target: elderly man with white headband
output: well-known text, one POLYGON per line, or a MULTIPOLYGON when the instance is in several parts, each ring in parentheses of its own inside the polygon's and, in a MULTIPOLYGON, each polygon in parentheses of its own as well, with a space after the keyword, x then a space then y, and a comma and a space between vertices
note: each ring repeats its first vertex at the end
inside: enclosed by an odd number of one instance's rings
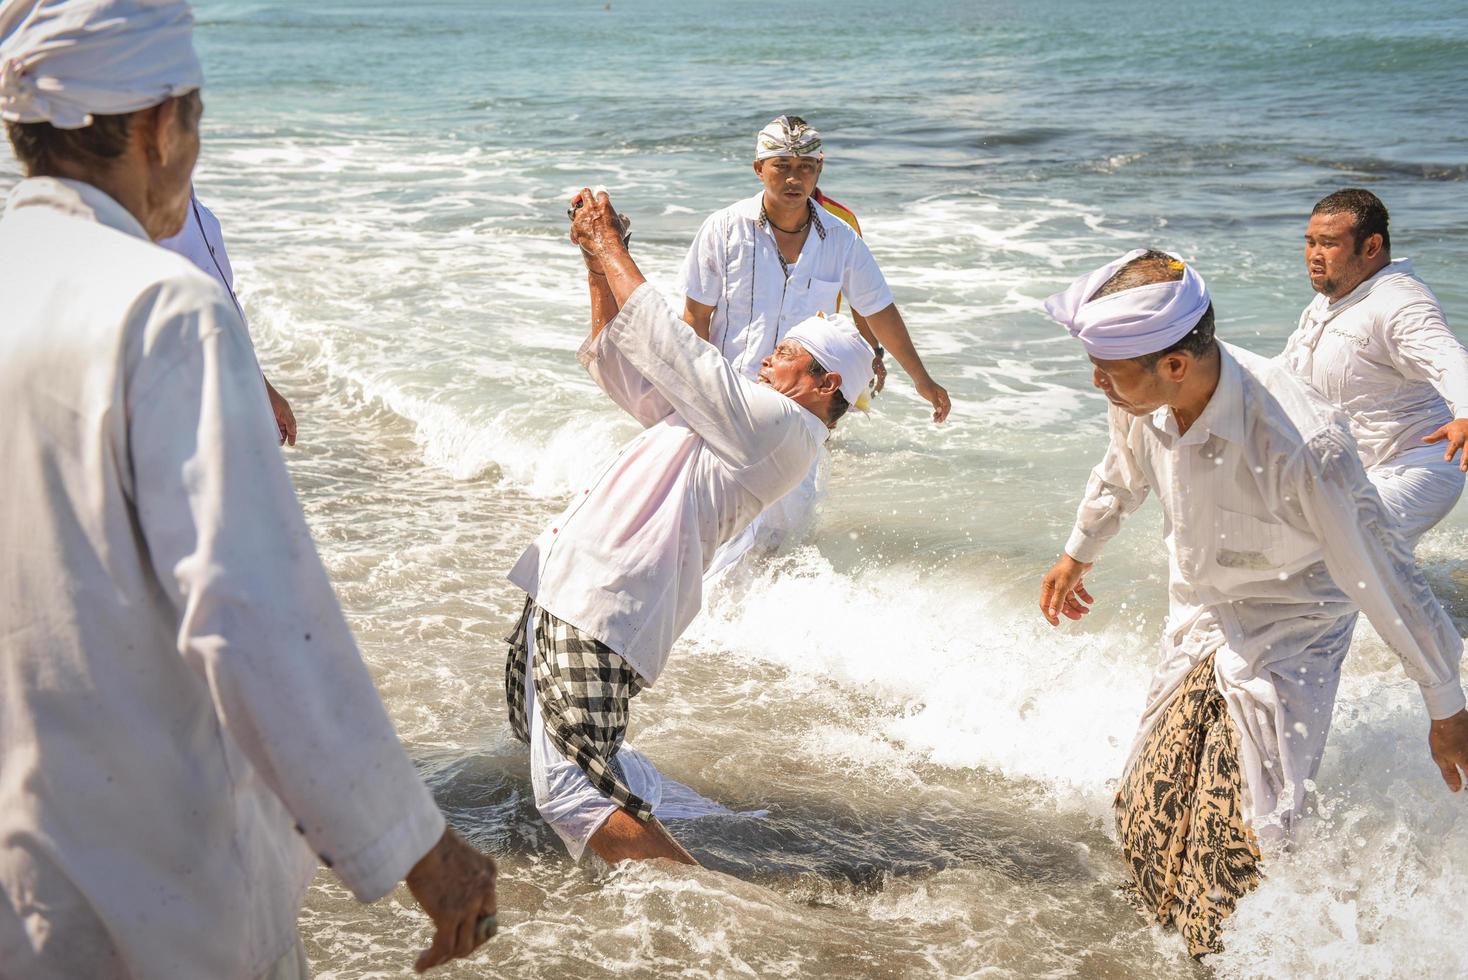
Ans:
POLYGON ((319 860, 363 902, 378 899, 404 878, 437 927, 419 970, 470 952, 494 928, 494 864, 445 828, 445 821, 392 729, 319 560, 271 429, 259 370, 239 315, 222 287, 154 242, 180 230, 188 208, 202 103, 189 6, 168 0, 8 0, 0 6, 0 116, 28 177, 10 190, 0 228, 0 293, 4 298, 0 377, 7 413, 0 440, 6 491, 0 514, 0 942, 0 975, 30 978, 300 977, 308 970, 295 921, 319 860))
POLYGON ((591 299, 591 333, 577 357, 612 400, 645 427, 523 554, 508 576, 528 597, 510 641, 505 680, 512 729, 530 748, 536 806, 578 860, 587 846, 607 862, 658 857, 695 863, 657 819, 729 812, 665 778, 624 741, 630 700, 661 675, 674 643, 702 607, 702 581, 716 550, 804 478, 828 434, 872 379, 872 351, 846 317, 812 318, 796 326, 764 359, 755 381, 745 377, 687 327, 644 278, 625 249, 623 223, 605 194, 583 190, 577 199, 571 238, 583 247, 591 299))
MULTIPOLYGON (((738 372, 753 380, 765 359, 794 326, 819 313, 837 313, 841 300, 866 323, 866 336, 880 358, 884 347, 894 355, 941 423, 950 413, 950 399, 945 389, 933 380, 914 346, 885 279, 865 242, 849 225, 816 205, 812 198, 825 161, 821 134, 798 116, 781 115, 756 135, 753 169, 762 185, 760 193, 714 213, 703 223, 685 258, 679 287, 685 298, 684 318, 702 338, 710 341, 738 372)), ((799 532, 809 520, 817 493, 817 471, 814 465, 799 489, 764 517, 767 534, 777 539, 799 532)), ((724 551, 714 565, 717 569, 735 561, 754 541, 754 528, 724 551)))
POLYGON ((1046 302, 1046 311, 1082 342, 1094 367, 1094 383, 1109 400, 1110 448, 1092 473, 1064 554, 1042 582, 1041 609, 1050 624, 1082 618, 1093 601, 1081 580, 1124 520, 1153 491, 1162 505, 1170 571, 1169 614, 1145 713, 1116 798, 1117 829, 1139 900, 1160 922, 1176 924, 1194 955, 1219 951, 1221 922, 1259 879, 1259 840, 1282 840, 1306 804, 1306 791, 1320 764, 1342 666, 1357 610, 1364 610, 1421 689, 1431 722, 1429 748, 1451 790, 1461 788, 1460 767, 1468 768, 1468 720, 1458 671, 1462 642, 1412 560, 1411 550, 1365 477, 1346 419, 1277 363, 1215 340, 1213 309, 1203 279, 1174 255, 1137 250, 1084 277, 1046 302))

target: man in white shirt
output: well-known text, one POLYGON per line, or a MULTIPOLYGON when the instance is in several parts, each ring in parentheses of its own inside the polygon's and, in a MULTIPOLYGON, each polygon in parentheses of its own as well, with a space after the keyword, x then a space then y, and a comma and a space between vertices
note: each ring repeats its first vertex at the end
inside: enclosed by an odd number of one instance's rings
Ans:
MULTIPOLYGON (((702 224, 684 261, 679 287, 685 298, 684 318, 700 337, 710 341, 744 377, 755 378, 763 361, 793 326, 819 313, 837 313, 843 298, 879 359, 885 346, 909 375, 919 394, 931 405, 933 421, 945 421, 952 406, 947 391, 932 379, 914 346, 885 279, 866 243, 848 224, 817 205, 813 197, 824 162, 821 135, 801 117, 781 115, 757 134, 753 168, 762 186, 760 193, 714 213, 702 224)), ((812 517, 818 492, 818 467, 814 464, 801 485, 722 551, 712 567, 716 571, 734 562, 762 536, 771 545, 802 532, 812 517)))
POLYGON ((1391 259, 1387 209, 1371 191, 1349 188, 1328 195, 1315 205, 1305 233, 1305 256, 1311 284, 1318 294, 1304 311, 1281 356, 1290 370, 1348 415, 1366 470, 1387 508, 1412 544, 1447 515, 1462 494, 1468 459, 1468 351, 1450 330, 1436 297, 1413 272, 1410 259, 1391 259))
MULTIPOLYGON (((221 225, 216 216, 191 192, 190 208, 183 227, 178 233, 160 241, 159 245, 184 257, 224 286, 242 320, 246 319, 234 287, 234 274, 225 246, 221 225)), ((296 444, 297 423, 289 403, 262 374, 262 378, 281 446, 296 444)))
POLYGON ((1169 555, 1169 614, 1147 707, 1116 801, 1118 833, 1140 898, 1161 923, 1175 922, 1195 956, 1220 949, 1220 923, 1258 879, 1257 835, 1279 837, 1302 810, 1322 755, 1344 656, 1357 610, 1364 610, 1420 687, 1431 719, 1430 751, 1450 789, 1459 790, 1468 760, 1468 719, 1458 673, 1462 642, 1412 560, 1410 547, 1370 486, 1344 417, 1277 363, 1220 342, 1213 337, 1213 309, 1201 277, 1174 255, 1136 251, 1079 280, 1045 305, 1088 349, 1098 386, 1110 401, 1110 446, 1091 476, 1064 554, 1043 580, 1040 608, 1049 622, 1083 617, 1092 601, 1081 580, 1124 520, 1154 490, 1164 510, 1164 536, 1169 555))
POLYGON ((673 644, 702 607, 702 579, 716 550, 804 478, 830 430, 872 381, 872 351, 846 317, 814 318, 798 326, 765 357, 755 383, 737 372, 714 348, 694 335, 642 276, 625 249, 622 224, 604 193, 581 192, 572 235, 583 248, 591 297, 591 334, 577 357, 607 394, 645 428, 524 553, 508 577, 529 596, 506 658, 506 693, 515 734, 530 744, 537 807, 576 857, 586 845, 608 862, 659 857, 693 863, 655 817, 724 811, 659 775, 646 760, 622 744, 630 698, 660 676, 673 644))
POLYGON ((10 190, 0 228, 0 291, 5 303, 0 372, 7 414, 0 438, 6 492, 0 518, 0 910, 0 974, 30 978, 300 977, 307 969, 295 921, 319 858, 363 902, 378 899, 403 878, 436 925, 434 941, 416 962, 421 970, 469 953, 493 928, 495 866, 452 833, 399 742, 336 602, 272 435, 260 422, 266 403, 245 328, 224 290, 184 260, 153 244, 182 226, 197 149, 202 73, 192 46, 189 5, 167 0, 9 0, 0 7, 0 117, 28 177, 10 190))

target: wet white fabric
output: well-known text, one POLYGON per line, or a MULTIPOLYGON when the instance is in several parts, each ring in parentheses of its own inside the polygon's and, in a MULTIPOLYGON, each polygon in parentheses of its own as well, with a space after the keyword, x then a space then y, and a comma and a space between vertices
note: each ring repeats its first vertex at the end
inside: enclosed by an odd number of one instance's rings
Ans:
POLYGON ((650 284, 643 284, 599 334, 587 340, 577 356, 600 387, 645 428, 523 553, 508 577, 552 614, 600 640, 625 659, 650 686, 658 678, 675 641, 702 608, 702 581, 717 549, 804 478, 829 432, 822 421, 787 397, 738 375, 727 361, 689 329, 650 284))
POLYGON ((1384 505, 1396 521, 1399 529, 1414 546, 1421 537, 1445 518, 1461 497, 1465 483, 1465 475, 1459 467, 1458 459, 1444 460, 1441 444, 1430 444, 1400 452, 1386 461, 1367 470, 1367 474, 1378 491, 1384 505))
POLYGON ((855 312, 867 317, 893 304, 891 291, 867 245, 847 224, 823 212, 824 238, 811 229, 798 260, 785 273, 772 231, 760 225, 763 192, 712 214, 702 225, 684 260, 678 289, 687 298, 714 309, 709 326, 709 340, 746 378, 755 379, 762 361, 796 324, 818 313, 835 314, 842 294, 855 312))
POLYGON ((817 507, 825 492, 830 466, 830 453, 827 446, 823 446, 818 459, 799 485, 767 508, 742 532, 719 549, 705 576, 705 587, 709 587, 751 550, 772 552, 801 541, 814 522, 817 507))
MULTIPOLYGON (((538 811, 562 840, 572 858, 579 861, 591 837, 618 807, 594 787, 582 769, 559 753, 548 736, 538 710, 534 683, 526 684, 527 725, 530 736, 532 786, 538 811)), ((767 810, 737 812, 706 798, 683 784, 662 775, 646 757, 624 741, 616 756, 630 790, 648 802, 659 820, 696 819, 711 816, 763 817, 767 810)))
POLYGON ((1064 290, 1049 297, 1043 305, 1047 313, 1083 343, 1089 355, 1106 360, 1122 360, 1159 352, 1171 346, 1195 327, 1209 306, 1209 295, 1202 277, 1174 253, 1165 253, 1184 267, 1181 280, 1134 287, 1092 301, 1091 297, 1125 265, 1146 253, 1139 248, 1076 280, 1064 290))
POLYGON ((856 407, 870 391, 874 378, 873 364, 875 353, 858 331, 850 318, 840 313, 810 317, 795 326, 787 335, 787 339, 800 343, 825 370, 839 373, 841 380, 839 388, 849 404, 856 407))
POLYGON ((1345 621, 1362 608, 1420 688, 1431 718, 1446 718, 1465 706, 1457 671, 1463 643, 1413 560, 1410 545, 1386 511, 1360 463, 1344 417, 1279 364, 1223 344, 1219 385, 1203 414, 1181 435, 1168 408, 1141 418, 1110 408, 1110 446, 1091 476, 1066 552, 1078 561, 1094 562, 1126 517, 1155 491, 1164 513, 1163 534, 1169 557, 1169 613, 1150 699, 1149 720, 1199 658, 1216 651, 1216 679, 1240 734, 1240 755, 1255 826, 1289 822, 1303 798, 1303 780, 1316 769, 1333 705, 1345 621), (1314 678, 1305 687, 1282 679, 1314 678))
POLYGON ((13 187, 0 226, 0 289, 7 319, 0 335, 0 389, 6 392, 7 425, 0 427, 0 463, 7 477, 0 532, 10 558, 0 565, 0 717, 3 721, 4 773, 0 789, 0 974, 26 977, 252 977, 261 974, 296 941, 296 916, 321 854, 359 899, 384 895, 441 836, 444 820, 399 742, 340 610, 273 437, 259 422, 266 398, 243 326, 223 290, 180 257, 157 247, 121 205, 87 184, 42 177, 13 187))
POLYGON ((60 129, 78 129, 92 124, 94 114, 113 115, 144 109, 202 87, 203 73, 192 43, 193 14, 189 5, 179 0, 11 0, 0 8, 0 118, 16 122, 47 122, 60 129))
POLYGON ((1421 438, 1455 418, 1468 418, 1468 351, 1450 330, 1436 296, 1413 272, 1409 258, 1395 260, 1348 294, 1333 302, 1318 294, 1302 313, 1296 331, 1290 336, 1281 357, 1291 370, 1347 413, 1365 464, 1369 469, 1401 452, 1422 446, 1421 438))

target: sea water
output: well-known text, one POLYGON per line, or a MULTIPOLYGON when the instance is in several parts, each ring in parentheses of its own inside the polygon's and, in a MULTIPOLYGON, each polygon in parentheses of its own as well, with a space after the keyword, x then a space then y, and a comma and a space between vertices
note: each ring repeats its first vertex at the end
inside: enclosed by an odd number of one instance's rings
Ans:
MULTIPOLYGON (((1468 801, 1447 794, 1428 755, 1421 699, 1381 640, 1363 626, 1350 656, 1318 788, 1321 812, 1230 922, 1225 953, 1195 966, 1176 935, 1148 926, 1114 890, 1124 876, 1108 807, 1139 713, 1167 604, 1157 505, 1139 511, 1088 579, 1098 607, 1084 622, 1051 629, 1037 613, 1039 582, 1061 548, 1089 469, 1103 452, 1105 406, 1079 347, 1039 311, 1041 298, 1130 247, 1179 251, 1209 279, 1224 340, 1275 354, 1311 297, 1300 248, 1310 205, 1340 186, 1370 186, 1392 208, 1394 255, 1411 257, 1460 330, 1468 325, 1468 10, 1462 2, 1275 4, 992 2, 521 2, 199 2, 197 40, 208 78, 198 194, 221 218, 263 367, 300 419, 300 445, 284 451, 323 556, 395 723, 455 826, 499 858, 501 935, 473 962, 441 970, 443 977, 754 976, 824 977, 1457 976, 1467 974, 1468 801), (896 365, 871 417, 841 423, 827 493, 811 534, 723 581, 674 651, 666 674, 634 703, 631 739, 670 775, 736 810, 770 809, 770 817, 674 824, 704 869, 573 864, 533 810, 525 749, 510 737, 502 695, 503 641, 521 601, 503 574, 538 531, 636 430, 575 364, 588 312, 580 260, 565 239, 568 194, 601 183, 634 222, 633 254, 654 285, 674 299, 679 262, 705 214, 759 190, 750 168, 754 132, 783 112, 802 114, 825 133, 824 190, 854 208, 931 372, 954 396, 951 421, 936 427, 896 365)), ((340 979, 402 974, 429 932, 404 892, 365 908, 321 872, 301 923, 316 974, 340 979)), ((1423 540, 1418 558, 1462 631, 1468 631, 1468 513, 1459 511, 1423 540)))

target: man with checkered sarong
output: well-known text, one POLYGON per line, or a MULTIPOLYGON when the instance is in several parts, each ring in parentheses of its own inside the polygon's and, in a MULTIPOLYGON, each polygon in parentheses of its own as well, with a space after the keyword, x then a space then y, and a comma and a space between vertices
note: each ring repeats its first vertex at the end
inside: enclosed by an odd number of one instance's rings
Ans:
POLYGON ((580 245, 587 266, 592 330, 577 358, 611 399, 645 428, 533 543, 510 572, 510 580, 528 594, 523 613, 510 638, 505 681, 512 729, 529 747, 537 808, 577 858, 586 846, 607 861, 661 857, 694 863, 657 819, 729 812, 657 772, 647 759, 624 743, 630 699, 659 677, 674 642, 702 607, 702 579, 716 550, 804 478, 831 429, 871 384, 873 352, 846 317, 814 318, 797 326, 764 362, 755 382, 742 376, 710 345, 695 335, 642 276, 626 249, 628 222, 613 210, 606 194, 583 190, 572 203, 572 240, 580 245))
POLYGON ((1115 800, 1116 826, 1131 877, 1129 893, 1157 922, 1175 924, 1195 956, 1221 950, 1221 923, 1261 877, 1261 843, 1284 839, 1303 810, 1323 753, 1342 665, 1358 611, 1364 611, 1421 689, 1431 719, 1429 748, 1451 790, 1461 788, 1460 767, 1468 769, 1468 717, 1458 676, 1462 642, 1413 561, 1412 549, 1366 477, 1346 418, 1277 363, 1215 340, 1213 307, 1203 279, 1174 254, 1137 250, 1084 277, 1046 302, 1046 310, 1082 341, 1094 367, 1094 383, 1110 400, 1110 448, 1092 474, 1065 552, 1043 581, 1041 607, 1049 623, 1084 617, 1094 601, 1081 581, 1122 522, 1154 490, 1164 510, 1164 536, 1170 557, 1169 614, 1147 707, 1115 800))

